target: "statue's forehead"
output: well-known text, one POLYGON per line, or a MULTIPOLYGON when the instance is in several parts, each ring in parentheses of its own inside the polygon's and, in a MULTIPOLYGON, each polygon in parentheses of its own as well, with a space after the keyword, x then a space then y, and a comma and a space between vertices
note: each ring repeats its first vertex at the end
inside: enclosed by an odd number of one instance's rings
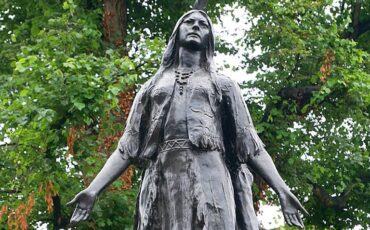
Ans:
POLYGON ((209 21, 207 19, 202 13, 198 12, 193 12, 185 16, 183 20, 190 19, 188 18, 195 19, 199 19, 197 20, 201 19, 207 22, 209 21))
POLYGON ((202 13, 198 12, 194 12, 190 14, 185 16, 183 20, 181 21, 184 21, 188 19, 191 19, 206 22, 204 23, 210 24, 206 16, 205 17, 202 13))

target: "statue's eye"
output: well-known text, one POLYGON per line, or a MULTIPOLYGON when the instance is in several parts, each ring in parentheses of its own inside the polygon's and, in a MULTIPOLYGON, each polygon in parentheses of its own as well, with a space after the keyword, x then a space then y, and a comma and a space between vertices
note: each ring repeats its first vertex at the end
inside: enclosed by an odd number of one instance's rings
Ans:
POLYGON ((192 24, 194 22, 192 21, 194 20, 188 19, 183 22, 186 24, 192 24))
POLYGON ((202 21, 199 23, 202 28, 208 28, 208 24, 205 22, 202 21))

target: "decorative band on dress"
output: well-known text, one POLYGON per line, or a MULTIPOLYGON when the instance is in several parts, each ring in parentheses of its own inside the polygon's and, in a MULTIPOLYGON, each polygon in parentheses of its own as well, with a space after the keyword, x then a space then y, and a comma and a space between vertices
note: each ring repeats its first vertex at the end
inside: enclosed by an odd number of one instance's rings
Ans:
POLYGON ((183 149, 191 149, 192 147, 191 141, 188 139, 171 139, 173 140, 168 140, 163 142, 159 147, 159 152, 170 151, 170 150, 183 149))

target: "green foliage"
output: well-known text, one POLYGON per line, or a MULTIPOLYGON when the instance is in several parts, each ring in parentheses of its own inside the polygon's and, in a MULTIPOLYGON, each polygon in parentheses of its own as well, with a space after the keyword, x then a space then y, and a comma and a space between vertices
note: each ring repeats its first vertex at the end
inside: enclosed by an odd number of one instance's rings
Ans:
MULTIPOLYGON (((139 28, 147 28, 151 32, 152 36, 162 36, 169 37, 178 19, 182 14, 191 9, 191 6, 196 2, 193 0, 173 1, 161 0, 148 0, 146 1, 128 1, 129 17, 129 29, 132 30, 139 28)), ((219 1, 211 0, 208 3, 207 13, 213 18, 219 17, 223 11, 223 7, 228 4, 232 4, 234 2, 230 0, 219 1)))
MULTIPOLYGON (((3 64, 0 74, 0 113, 1 121, 0 140, 5 140, 0 149, 1 166, 0 171, 0 206, 9 208, 0 221, 1 226, 6 226, 8 214, 27 201, 31 193, 35 198, 35 205, 28 219, 28 224, 34 227, 38 224, 55 224, 52 213, 46 211, 51 204, 47 197, 59 197, 62 207, 58 211, 62 213, 61 226, 66 224, 72 210, 65 207, 65 203, 83 188, 82 179, 88 181, 94 177, 114 148, 114 143, 106 148, 98 148, 104 145, 105 138, 122 131, 124 125, 117 114, 120 110, 117 95, 123 90, 131 88, 153 74, 158 65, 164 42, 160 39, 149 40, 144 38, 140 42, 138 51, 129 57, 122 56, 119 50, 106 49, 103 43, 100 23, 102 10, 100 3, 96 9, 86 9, 82 2, 68 0, 63 2, 48 3, 36 1, 17 1, 10 4, 3 2, 1 9, 10 9, 0 13, 6 19, 15 14, 14 20, 5 20, 5 29, 0 32, 2 48, 0 55, 3 64), (52 189, 45 186, 52 181, 52 189)), ((136 182, 131 190, 124 192, 108 192, 104 197, 108 197, 99 203, 94 214, 94 221, 81 226, 83 228, 115 229, 119 226, 131 226, 132 222, 138 185, 136 182), (106 210, 112 210, 113 214, 106 210)), ((119 189, 118 185, 112 188, 119 189)))
POLYGON ((243 42, 251 49, 258 47, 263 51, 259 54, 252 56, 246 55, 245 66, 252 72, 258 71, 256 81, 246 83, 245 87, 258 89, 262 94, 253 97, 249 96, 250 108, 259 131, 284 178, 301 199, 307 201, 303 204, 312 215, 306 218, 308 224, 322 227, 333 227, 337 229, 353 227, 357 225, 369 227, 370 223, 367 215, 370 211, 368 204, 369 199, 369 157, 370 97, 369 43, 361 37, 358 42, 347 39, 344 35, 350 21, 349 11, 341 10, 329 1, 308 1, 303 0, 294 2, 278 1, 261 1, 248 7, 254 23, 243 42), (302 89, 314 86, 319 90, 306 94, 302 91, 302 95, 282 94, 285 89, 302 89), (266 106, 265 110, 260 106, 266 106))

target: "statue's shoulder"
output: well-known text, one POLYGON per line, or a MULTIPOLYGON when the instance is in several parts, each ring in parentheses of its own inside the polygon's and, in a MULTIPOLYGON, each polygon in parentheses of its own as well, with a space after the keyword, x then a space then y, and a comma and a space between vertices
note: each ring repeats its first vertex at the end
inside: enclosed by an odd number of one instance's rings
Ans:
POLYGON ((142 84, 140 85, 139 92, 143 94, 147 94, 151 91, 154 86, 154 80, 157 75, 157 73, 154 77, 150 78, 142 84))
POLYGON ((151 79, 149 79, 141 85, 140 90, 148 90, 149 86, 150 87, 152 81, 152 77, 151 79))
POLYGON ((217 81, 222 91, 227 92, 234 90, 237 84, 237 83, 228 76, 221 73, 216 73, 216 75, 217 81))

